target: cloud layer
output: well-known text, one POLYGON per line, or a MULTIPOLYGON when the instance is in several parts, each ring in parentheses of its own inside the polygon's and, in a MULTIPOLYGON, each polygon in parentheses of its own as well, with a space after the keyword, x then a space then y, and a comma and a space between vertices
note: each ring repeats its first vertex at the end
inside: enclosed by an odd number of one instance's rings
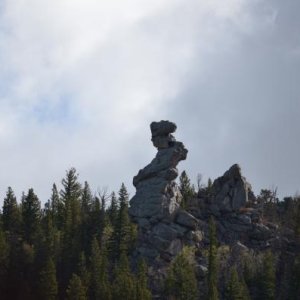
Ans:
POLYGON ((189 150, 188 160, 179 167, 187 169, 193 179, 200 172, 206 177, 219 177, 232 163, 239 162, 257 192, 262 187, 278 186, 281 194, 292 194, 300 188, 299 138, 300 132, 297 120, 300 109, 300 90, 297 80, 299 76, 300 45, 297 30, 299 26, 296 1, 288 0, 283 4, 279 1, 239 0, 187 1, 171 0, 150 1, 42 0, 5 0, 0 7, 0 159, 1 163, 0 194, 2 199, 9 184, 19 194, 33 186, 43 202, 49 197, 52 183, 61 179, 66 169, 72 166, 77 168, 82 181, 89 180, 94 190, 104 185, 116 190, 123 180, 133 193, 131 180, 138 170, 151 160, 155 153, 150 141, 149 123, 153 120, 170 119, 178 124, 178 138, 186 144, 189 150))

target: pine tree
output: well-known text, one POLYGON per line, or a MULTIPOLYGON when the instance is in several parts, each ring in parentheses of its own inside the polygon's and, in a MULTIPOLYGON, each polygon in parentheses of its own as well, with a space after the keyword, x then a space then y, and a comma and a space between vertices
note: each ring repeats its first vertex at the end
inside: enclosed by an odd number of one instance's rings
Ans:
POLYGON ((57 298, 58 290, 58 288, 56 278, 56 270, 55 265, 52 259, 50 258, 49 257, 45 266, 41 272, 39 277, 40 279, 40 285, 39 283, 40 291, 40 295, 41 299, 49 300, 53 300, 57 298))
POLYGON ((187 202, 195 193, 195 191, 193 187, 190 182, 190 180, 186 172, 187 171, 183 171, 180 176, 179 179, 179 188, 182 195, 182 199, 181 206, 184 208, 186 208, 187 202))
POLYGON ((29 189, 29 190, 27 195, 22 202, 22 215, 23 225, 24 237, 25 239, 29 244, 33 244, 39 232, 40 228, 40 221, 41 215, 40 206, 40 202, 33 189, 29 189))
POLYGON ((92 212, 93 198, 89 184, 85 181, 84 186, 82 193, 81 202, 81 232, 82 236, 81 239, 82 249, 87 252, 89 251, 93 233, 91 228, 94 226, 95 221, 97 221, 92 218, 92 212))
POLYGON ((52 187, 52 194, 50 200, 50 205, 52 220, 53 224, 56 228, 60 230, 63 228, 64 208, 63 204, 58 192, 56 184, 54 183, 52 187))
POLYGON ((130 270, 128 261, 127 257, 125 253, 122 253, 119 262, 116 267, 115 270, 114 275, 115 273, 115 279, 113 283, 113 300, 132 300, 136 299, 136 292, 134 276, 132 274, 130 270))
POLYGON ((298 197, 296 201, 295 200, 297 206, 295 215, 295 233, 298 238, 300 238, 300 197, 298 197))
POLYGON ((9 263, 9 246, 6 240, 6 237, 0 225, 0 296, 1 294, 3 295, 5 291, 7 278, 9 263))
POLYGON ((111 197, 111 202, 107 212, 108 214, 109 220, 111 225, 114 226, 115 226, 118 215, 118 208, 117 199, 115 193, 116 192, 112 192, 111 197))
POLYGON ((74 274, 73 274, 69 282, 69 284, 66 292, 68 300, 87 300, 86 289, 83 285, 81 279, 78 275, 74 274))
POLYGON ((147 266, 144 260, 139 260, 138 264, 138 268, 136 286, 136 298, 139 300, 151 300, 152 298, 152 296, 150 290, 148 289, 147 278, 147 266))
POLYGON ((81 213, 80 204, 82 191, 81 190, 81 186, 78 180, 78 175, 75 168, 72 168, 66 172, 66 177, 62 181, 63 188, 60 193, 64 204, 64 217, 63 240, 63 259, 66 264, 65 269, 67 276, 70 276, 73 271, 80 253, 81 245, 81 237, 80 233, 81 225, 81 213))
POLYGON ((177 255, 175 259, 172 263, 167 275, 166 284, 166 289, 167 295, 175 299, 182 300, 194 300, 198 299, 197 281, 194 268, 194 263, 191 258, 192 254, 190 249, 184 248, 182 252, 177 255))
POLYGON ((93 197, 92 194, 90 187, 87 181, 85 181, 82 193, 81 202, 81 210, 83 214, 85 217, 89 216, 90 212, 91 212, 92 202, 93 197))
POLYGON ((271 251, 269 251, 265 253, 263 260, 262 268, 261 281, 260 298, 266 300, 274 300, 275 298, 275 262, 274 257, 271 251))
POLYGON ((98 242, 96 238, 94 238, 92 243, 91 260, 91 298, 96 300, 101 299, 107 299, 107 300, 111 299, 111 295, 110 286, 108 278, 108 263, 105 249, 102 249, 101 253, 98 242))
POLYGON ((300 296, 300 254, 298 254, 294 261, 292 270, 291 271, 291 276, 288 299, 291 300, 298 300, 300 296))
POLYGON ((232 267, 230 270, 230 278, 227 284, 226 293, 226 299, 229 300, 250 300, 249 296, 247 292, 247 288, 244 281, 239 279, 238 273, 237 272, 236 267, 232 267))
POLYGON ((8 187, 7 193, 3 203, 3 207, 2 211, 3 211, 2 217, 3 223, 3 227, 4 231, 8 231, 12 234, 16 234, 20 230, 21 220, 21 215, 20 210, 18 206, 16 198, 13 191, 11 187, 8 187))
POLYGON ((128 192, 123 182, 119 192, 119 209, 117 219, 115 225, 113 229, 112 242, 111 240, 112 253, 113 259, 118 260, 122 252, 127 253, 133 248, 136 236, 136 229, 135 225, 131 223, 129 218, 128 211, 128 192))
POLYGON ((209 223, 209 242, 210 240, 209 251, 208 272, 208 300, 215 300, 219 299, 218 292, 218 281, 217 260, 217 244, 216 227, 215 223, 212 217, 211 216, 209 223))
POLYGON ((90 281, 91 275, 87 267, 85 252, 81 252, 79 259, 78 268, 78 274, 81 279, 83 285, 86 289, 86 293, 88 296, 88 291, 90 287, 90 281))

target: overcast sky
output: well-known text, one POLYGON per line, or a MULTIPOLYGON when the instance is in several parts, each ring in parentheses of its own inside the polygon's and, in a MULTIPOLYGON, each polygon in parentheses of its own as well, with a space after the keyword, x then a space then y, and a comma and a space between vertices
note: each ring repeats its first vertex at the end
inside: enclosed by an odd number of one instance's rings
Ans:
POLYGON ((203 174, 204 180, 221 176, 233 163, 238 163, 256 193, 262 188, 278 187, 279 196, 294 195, 300 187, 300 0, 151 0, 0 0, 0 203, 8 186, 12 186, 17 196, 33 187, 43 203, 49 198, 53 181, 59 185, 67 169, 73 166, 77 168, 81 182, 88 181, 94 191, 104 186, 116 191, 124 181, 133 196, 132 177, 153 158, 156 152, 150 140, 149 122, 167 119, 175 122, 178 127, 175 137, 184 143, 189 151, 187 160, 179 164, 179 171, 186 170, 194 182, 198 173, 203 174))

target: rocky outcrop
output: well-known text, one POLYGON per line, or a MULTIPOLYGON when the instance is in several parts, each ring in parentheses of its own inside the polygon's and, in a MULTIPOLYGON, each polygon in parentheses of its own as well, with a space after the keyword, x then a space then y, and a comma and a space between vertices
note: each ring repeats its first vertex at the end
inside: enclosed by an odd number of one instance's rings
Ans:
POLYGON ((246 181, 245 177, 242 176, 240 167, 238 164, 234 164, 229 170, 224 173, 224 175, 220 177, 215 180, 212 186, 212 203, 218 207, 221 212, 227 212, 238 211, 240 208, 245 207, 248 201, 255 199, 251 189, 251 185, 246 181))
POLYGON ((133 178, 133 183, 136 188, 136 195, 131 199, 129 213, 134 219, 145 218, 160 220, 173 217, 178 209, 181 196, 178 187, 174 181, 178 175, 176 167, 179 161, 186 159, 187 151, 181 142, 177 142, 172 134, 176 130, 176 126, 174 123, 167 121, 163 121, 159 122, 153 122, 150 126, 152 134, 152 140, 153 144, 158 150, 156 157, 152 161, 152 162, 143 169, 139 171, 137 175, 133 178))
POLYGON ((136 193, 130 201, 129 213, 133 221, 138 224, 139 230, 137 245, 137 254, 152 259, 159 257, 165 260, 169 260, 178 253, 180 252, 184 244, 194 244, 199 243, 202 239, 202 234, 198 229, 198 220, 189 213, 180 208, 180 204, 182 197, 178 187, 174 180, 178 177, 177 164, 186 158, 188 152, 182 143, 177 141, 172 134, 176 129, 176 125, 168 121, 161 121, 159 122, 154 122, 150 125, 153 145, 158 149, 156 156, 151 163, 137 173, 132 182, 136 188, 136 193))

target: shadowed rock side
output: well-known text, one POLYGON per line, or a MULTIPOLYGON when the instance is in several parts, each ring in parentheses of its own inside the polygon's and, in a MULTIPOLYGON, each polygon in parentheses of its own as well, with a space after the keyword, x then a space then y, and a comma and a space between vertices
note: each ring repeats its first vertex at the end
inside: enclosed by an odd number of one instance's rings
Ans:
POLYGON ((136 188, 136 193, 130 202, 129 213, 133 220, 138 224, 139 230, 137 249, 137 255, 141 255, 150 259, 159 256, 164 259, 168 260, 182 250, 183 245, 187 239, 192 239, 203 235, 199 234, 193 234, 189 231, 196 230, 198 222, 197 219, 187 212, 180 209, 180 202, 182 197, 178 187, 174 180, 177 178, 178 174, 176 167, 179 162, 186 159, 188 151, 181 142, 176 141, 172 134, 176 129, 176 125, 168 121, 161 121, 159 122, 154 122, 150 125, 153 145, 158 149, 157 155, 150 164, 140 171, 133 179, 133 183, 136 188))
POLYGON ((225 212, 238 211, 242 207, 246 205, 248 201, 253 201, 255 197, 251 189, 251 186, 242 175, 240 166, 238 164, 234 164, 229 170, 225 172, 223 176, 220 177, 215 180, 212 187, 213 195, 213 203, 218 206, 218 207, 221 212, 225 212))
MULTIPOLYGON (((187 151, 181 142, 177 142, 172 134, 176 129, 176 125, 168 121, 161 121, 151 123, 152 143, 159 150, 152 162, 139 172, 133 179, 133 183, 136 188, 136 193, 130 202, 129 214, 134 222, 138 224, 138 234, 136 247, 133 256, 135 262, 140 255, 146 259, 150 267, 148 272, 154 297, 158 300, 163 293, 161 282, 165 279, 170 262, 182 249, 184 245, 192 246, 195 250, 195 261, 201 300, 205 295, 205 280, 208 267, 208 261, 206 253, 209 247, 209 219, 213 217, 217 231, 218 241, 221 247, 225 245, 230 247, 230 252, 228 258, 232 264, 237 263, 242 254, 252 257, 253 253, 269 249, 280 254, 283 251, 295 256, 298 248, 291 230, 280 230, 277 225, 269 222, 263 217, 261 204, 251 190, 251 186, 242 175, 239 165, 235 164, 221 176, 215 180, 212 185, 200 187, 197 193, 192 194, 186 201, 184 211, 180 206, 182 196, 177 185, 174 181, 178 175, 177 164, 182 160, 186 159, 187 151)), ((224 268, 219 272, 225 272, 224 268)))

